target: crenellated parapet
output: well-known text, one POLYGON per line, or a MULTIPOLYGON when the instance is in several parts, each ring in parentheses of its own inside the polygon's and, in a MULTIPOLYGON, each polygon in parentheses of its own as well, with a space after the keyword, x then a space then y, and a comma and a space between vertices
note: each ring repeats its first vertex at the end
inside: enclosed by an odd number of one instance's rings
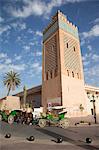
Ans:
POLYGON ((66 16, 60 11, 58 10, 56 14, 53 16, 51 21, 48 26, 47 26, 43 32, 44 37, 43 35, 43 41, 44 41, 54 32, 58 29, 60 28, 61 29, 69 33, 78 39, 79 38, 78 35, 78 30, 77 26, 76 26, 72 23, 68 21, 66 16))
POLYGON ((79 38, 78 34, 78 30, 77 26, 76 26, 71 22, 68 21, 67 18, 62 12, 58 11, 58 22, 59 28, 60 28, 68 33, 69 33, 74 36, 74 37, 78 39, 79 38))
POLYGON ((68 19, 67 21, 67 17, 59 10, 58 11, 58 19, 62 21, 70 26, 75 30, 77 30, 77 26, 75 26, 71 21, 70 23, 68 19))

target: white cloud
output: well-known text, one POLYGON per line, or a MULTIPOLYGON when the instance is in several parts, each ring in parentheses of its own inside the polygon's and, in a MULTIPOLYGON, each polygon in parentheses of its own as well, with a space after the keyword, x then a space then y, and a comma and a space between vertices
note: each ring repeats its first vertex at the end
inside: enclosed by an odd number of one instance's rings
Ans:
POLYGON ((11 64, 12 60, 9 58, 8 57, 5 61, 5 64, 8 64, 6 65, 11 64))
MULTIPOLYGON (((24 71, 26 69, 26 65, 24 63, 22 64, 18 63, 20 64, 15 64, 13 59, 9 58, 7 54, 5 53, 0 53, 0 73, 8 72, 10 70, 20 71, 24 71)), ((19 59, 17 60, 21 59, 21 56, 16 56, 15 59, 19 59)), ((17 62, 16 61, 16 63, 17 63, 17 62)))
POLYGON ((0 59, 5 58, 7 58, 7 54, 5 53, 0 53, 0 59))
POLYGON ((15 17, 19 17, 24 18, 29 17, 31 15, 39 16, 44 15, 46 17, 49 15, 54 7, 58 7, 64 4, 79 2, 83 2, 86 0, 52 0, 49 2, 48 3, 44 1, 39 0, 35 0, 31 1, 33 0, 26 1, 28 0, 23 0, 24 4, 22 8, 21 10, 21 8, 19 9, 11 8, 10 6, 10 10, 9 10, 11 14, 15 17))
POLYGON ((33 71, 33 74, 38 75, 40 72, 41 74, 42 68, 42 67, 40 63, 38 62, 36 62, 31 65, 30 73, 32 74, 33 71))
POLYGON ((34 32, 30 27, 27 32, 33 34, 34 34, 34 32))
POLYGON ((34 51, 36 52, 31 52, 30 55, 36 57, 42 56, 42 52, 40 51, 34 51))
POLYGON ((32 68, 36 68, 39 67, 39 63, 37 62, 33 63, 31 66, 32 68))
POLYGON ((14 70, 20 72, 20 71, 24 71, 26 67, 26 65, 24 64, 17 64, 19 65, 13 64, 8 64, 4 63, 6 64, 0 64, 0 72, 5 73, 3 72, 8 72, 10 70, 14 70))
POLYGON ((92 46, 90 45, 87 46, 87 47, 89 50, 90 52, 92 50, 92 46))
POLYGON ((99 64, 95 65, 91 67, 84 70, 85 74, 86 79, 87 78, 91 78, 89 79, 93 78, 94 79, 95 76, 99 78, 99 64), (94 77, 92 77, 93 75, 94 77))
POLYGON ((26 65, 25 64, 21 64, 17 65, 12 64, 10 65, 9 66, 10 71, 11 70, 20 71, 24 71, 26 67, 26 65))
POLYGON ((0 15, 0 22, 2 23, 4 20, 0 15))
POLYGON ((29 45, 34 46, 36 44, 34 42, 30 42, 29 45))
POLYGON ((45 10, 44 6, 45 8, 45 3, 40 1, 35 1, 37 0, 33 1, 24 1, 25 6, 24 4, 23 9, 17 9, 17 10, 12 8, 12 11, 11 12, 14 17, 20 17, 24 18, 29 16, 33 14, 36 15, 40 16, 41 15, 43 14, 43 10, 45 10))
POLYGON ((5 70, 5 65, 4 64, 0 64, 0 71, 1 73, 4 68, 5 70))
POLYGON ((94 23, 99 23, 99 18, 96 18, 94 21, 94 23))
POLYGON ((15 53, 15 60, 19 60, 17 61, 21 60, 22 56, 20 55, 16 55, 15 53))
POLYGON ((40 31, 36 31, 36 35, 41 36, 42 36, 42 32, 40 31))
POLYGON ((21 36, 18 36, 17 39, 17 41, 21 41, 21 36))
POLYGON ((83 32, 82 35, 84 39, 88 38, 97 37, 99 36, 99 25, 97 24, 98 25, 94 25, 91 29, 91 30, 87 32, 83 32))
MULTIPOLYGON (((99 77, 99 64, 94 63, 96 64, 92 65, 90 64, 89 68, 88 66, 85 66, 84 70, 85 80, 87 84, 90 84, 94 86, 99 86, 99 81, 98 83, 99 77)), ((90 63, 91 63, 91 62, 90 61, 90 63)))
POLYGON ((36 56, 42 56, 42 52, 38 51, 36 52, 36 56))
POLYGON ((27 43, 31 46, 35 46, 34 45, 36 46, 40 44, 39 43, 37 39, 33 39, 35 40, 31 40, 34 42, 27 43))
POLYGON ((91 57, 87 54, 86 54, 82 57, 83 65, 84 67, 89 65, 90 63, 89 59, 87 58, 91 57))
POLYGON ((95 62, 99 62, 99 54, 93 54, 92 56, 92 60, 95 62))
POLYGON ((9 37, 10 32, 12 28, 18 31, 23 30, 25 30, 27 28, 26 23, 25 23, 21 21, 17 22, 14 22, 9 25, 1 25, 0 28, 0 35, 3 35, 1 34, 6 33, 6 37, 9 37))
POLYGON ((15 29, 21 30, 25 30, 26 28, 26 23, 22 22, 13 22, 15 23, 11 23, 11 26, 15 29))
POLYGON ((99 62, 99 54, 97 54, 90 52, 91 53, 86 53, 82 58, 83 62, 89 62, 90 60, 90 64, 92 61, 93 63, 98 62, 99 62))
POLYGON ((22 24, 20 24, 20 26, 21 30, 25 30, 26 28, 26 24, 24 23, 22 24))
POLYGON ((37 69, 37 73, 36 71, 37 74, 41 73, 42 69, 42 66, 39 66, 37 69))
POLYGON ((84 67, 89 65, 90 63, 90 61, 87 61, 87 60, 83 62, 84 67))
POLYGON ((97 86, 95 85, 99 86, 99 83, 97 81, 99 78, 99 54, 97 53, 98 54, 94 53, 93 53, 91 45, 90 44, 89 49, 91 48, 91 51, 90 52, 85 54, 82 58, 83 59, 84 71, 85 79, 88 84, 93 84, 91 85, 97 86))
POLYGON ((26 46, 28 45, 24 46, 23 45, 24 50, 29 51, 30 50, 30 46, 26 46))
POLYGON ((80 44, 81 46, 85 45, 86 41, 82 36, 83 35, 79 34, 80 36, 80 44))
POLYGON ((8 26, 1 26, 0 29, 0 35, 9 30, 11 27, 7 25, 8 26))
POLYGON ((35 57, 34 58, 42 56, 42 51, 33 51, 35 52, 31 52, 30 55, 31 56, 35 57))
MULTIPOLYGON (((93 25, 91 29, 87 32, 84 32, 80 33, 81 45, 82 46, 86 44, 89 44, 90 42, 90 40, 95 38, 98 37, 99 37, 99 24, 94 24, 96 25, 93 25)), ((89 45, 87 47, 89 50, 90 52, 92 49, 90 45, 89 45)))
POLYGON ((18 25, 18 24, 14 22, 14 23, 11 24, 12 27, 16 29, 18 25))
POLYGON ((91 51, 90 53, 87 53, 82 57, 83 61, 90 59, 92 55, 91 51))

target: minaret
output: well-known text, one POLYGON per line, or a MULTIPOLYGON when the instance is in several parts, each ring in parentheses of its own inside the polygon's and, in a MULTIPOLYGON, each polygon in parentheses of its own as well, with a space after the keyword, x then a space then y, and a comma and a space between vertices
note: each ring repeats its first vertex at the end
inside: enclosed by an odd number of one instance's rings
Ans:
POLYGON ((81 103, 84 108, 86 107, 86 96, 84 88, 84 79, 82 63, 81 55, 79 38, 78 33, 78 28, 74 25, 68 21, 66 17, 62 12, 58 11, 55 16, 52 17, 52 21, 51 22, 45 29, 43 33, 43 58, 42 69, 43 67, 42 74, 42 104, 46 111, 46 108, 50 103, 52 106, 57 105, 61 105, 67 108, 71 116, 79 115, 79 107, 81 103))

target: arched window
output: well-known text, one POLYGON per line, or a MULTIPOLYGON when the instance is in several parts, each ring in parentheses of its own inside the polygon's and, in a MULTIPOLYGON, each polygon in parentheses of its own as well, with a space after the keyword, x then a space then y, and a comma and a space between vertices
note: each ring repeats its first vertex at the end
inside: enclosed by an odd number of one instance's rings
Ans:
POLYGON ((52 70, 50 73, 50 77, 52 78, 52 70))
POLYGON ((72 70, 72 76, 74 79, 74 72, 72 70))
POLYGON ((46 74, 46 80, 48 80, 48 71, 46 74))
POLYGON ((67 74, 69 77, 69 70, 67 70, 67 74))
POLYGON ((74 53, 76 51, 75 47, 73 47, 74 53))
POLYGON ((77 77, 79 80, 79 74, 77 72, 77 77))
POLYGON ((55 69, 54 72, 54 77, 58 76, 57 75, 57 69, 55 69))
POLYGON ((67 49, 68 47, 68 42, 67 44, 67 49))

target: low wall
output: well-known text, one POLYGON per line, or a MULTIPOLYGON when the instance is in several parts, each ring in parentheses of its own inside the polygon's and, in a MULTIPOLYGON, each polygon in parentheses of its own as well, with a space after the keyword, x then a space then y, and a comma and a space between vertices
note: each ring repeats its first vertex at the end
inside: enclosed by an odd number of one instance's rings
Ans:
POLYGON ((12 111, 10 110, 20 109, 20 98, 16 96, 8 96, 3 100, 2 101, 0 105, 0 109, 3 110, 8 110, 12 111))
MULTIPOLYGON (((89 122, 93 124, 95 123, 94 116, 92 115, 88 115, 88 116, 74 117, 69 118, 70 122, 70 125, 75 125, 75 123, 79 123, 80 121, 89 122)), ((96 115, 96 120, 99 125, 99 114, 96 115)))

